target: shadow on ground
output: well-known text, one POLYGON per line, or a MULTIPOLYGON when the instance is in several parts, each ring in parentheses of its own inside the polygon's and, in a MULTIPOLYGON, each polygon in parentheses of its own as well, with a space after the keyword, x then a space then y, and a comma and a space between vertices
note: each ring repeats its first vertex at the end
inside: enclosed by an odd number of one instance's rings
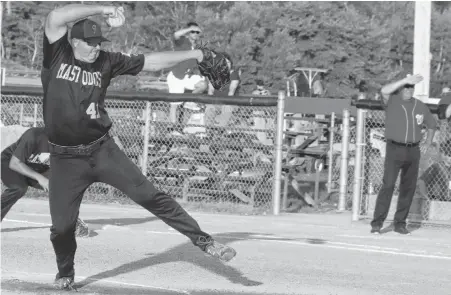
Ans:
POLYGON ((45 226, 35 227, 32 226, 28 227, 23 227, 7 228, 3 228, 2 227, 1 232, 13 232, 25 230, 29 230, 38 229, 49 228, 49 226, 45 226))
MULTIPOLYGON (((392 223, 385 227, 381 229, 381 234, 384 234, 395 231, 394 230, 394 224, 392 221, 392 223)), ((421 224, 414 223, 416 224, 409 224, 407 227, 407 229, 411 232, 413 232, 421 228, 421 224)))
POLYGON ((151 216, 150 217, 140 218, 119 218, 97 219, 92 219, 84 220, 84 222, 88 224, 103 225, 110 224, 108 225, 123 226, 141 224, 154 221, 159 220, 157 217, 151 216))
MULTIPOLYGON (((97 281, 114 277, 119 275, 162 264, 174 262, 189 262, 227 279, 234 284, 239 284, 245 286, 257 286, 264 283, 252 280, 244 276, 240 271, 229 265, 221 262, 215 258, 209 256, 195 246, 190 242, 175 247, 162 253, 156 254, 151 253, 145 258, 125 264, 110 270, 97 274, 77 283, 77 287, 80 288, 97 281)), ((224 233, 217 235, 221 237, 220 242, 227 244, 240 240, 252 239, 252 233, 244 233, 237 232, 233 233, 224 233)))

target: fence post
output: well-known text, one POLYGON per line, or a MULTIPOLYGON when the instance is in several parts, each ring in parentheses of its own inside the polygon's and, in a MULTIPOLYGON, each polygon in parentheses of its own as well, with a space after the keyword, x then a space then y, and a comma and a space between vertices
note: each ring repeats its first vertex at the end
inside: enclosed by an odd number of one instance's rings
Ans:
POLYGON ((333 156, 333 149, 334 139, 335 133, 334 135, 335 123, 335 113, 334 111, 331 115, 331 122, 329 136, 330 136, 329 141, 329 149, 328 170, 328 176, 327 191, 329 195, 332 191, 332 181, 333 163, 334 165, 333 156))
POLYGON ((359 219, 360 201, 361 197, 362 177, 363 145, 365 145, 363 140, 364 134, 364 124, 365 120, 364 119, 365 111, 361 109, 357 109, 356 144, 355 160, 354 181, 353 189, 352 208, 352 221, 358 221, 359 219))
POLYGON ((350 126, 349 128, 350 115, 349 110, 345 109, 343 111, 343 123, 342 146, 341 158, 340 177, 339 197, 338 206, 338 211, 344 211, 346 208, 347 184, 348 180, 348 158, 349 136, 349 132, 350 126))
POLYGON ((6 84, 6 68, 3 68, 2 66, 1 71, 1 86, 5 86, 6 84))
POLYGON ((275 146, 275 162, 274 167, 273 190, 273 215, 280 215, 280 197, 281 191, 282 169, 282 157, 283 143, 284 121, 284 113, 285 95, 285 91, 279 91, 278 95, 277 112, 277 122, 275 146))
POLYGON ((143 150, 141 166, 142 173, 146 176, 147 176, 147 167, 148 157, 149 141, 150 121, 151 117, 150 113, 151 109, 151 104, 150 102, 146 102, 146 108, 144 114, 145 125, 144 128, 144 135, 143 150))
POLYGON ((37 127, 37 104, 34 104, 34 120, 33 127, 37 127))
POLYGON ((24 105, 22 102, 20 105, 20 109, 19 122, 20 126, 23 126, 23 121, 24 109, 24 105))

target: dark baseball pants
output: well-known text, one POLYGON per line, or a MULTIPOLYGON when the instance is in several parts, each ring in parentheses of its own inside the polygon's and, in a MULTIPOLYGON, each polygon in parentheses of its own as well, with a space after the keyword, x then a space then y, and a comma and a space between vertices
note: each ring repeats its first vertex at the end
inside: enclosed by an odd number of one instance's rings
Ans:
POLYGON ((384 166, 383 185, 377 197, 373 220, 370 224, 374 227, 381 227, 388 214, 397 178, 401 170, 399 193, 396 212, 394 218, 394 227, 402 227, 406 225, 406 220, 412 203, 416 188, 421 154, 419 146, 410 147, 397 145, 389 141, 386 145, 386 154, 384 166))
POLYGON ((120 190, 138 204, 145 208, 164 222, 186 236, 196 245, 202 248, 202 243, 197 242, 210 238, 208 234, 202 231, 196 221, 171 197, 155 188, 153 184, 143 175, 139 169, 119 148, 113 139, 109 139, 89 156, 52 154, 50 161, 51 169, 49 201, 52 220, 51 234, 50 238, 55 251, 59 275, 63 277, 74 276, 74 258, 77 246, 74 233, 80 205, 85 191, 93 182, 100 182, 108 184, 120 190))
MULTIPOLYGON (((1 179, 3 183, 6 188, 1 195, 1 220, 3 220, 6 215, 17 201, 25 195, 27 191, 29 186, 39 189, 43 189, 36 180, 27 177, 9 168, 9 160, 1 160, 1 179)), ((28 165, 37 172, 42 174, 48 178, 49 171, 48 166, 39 164, 33 165, 28 165)))

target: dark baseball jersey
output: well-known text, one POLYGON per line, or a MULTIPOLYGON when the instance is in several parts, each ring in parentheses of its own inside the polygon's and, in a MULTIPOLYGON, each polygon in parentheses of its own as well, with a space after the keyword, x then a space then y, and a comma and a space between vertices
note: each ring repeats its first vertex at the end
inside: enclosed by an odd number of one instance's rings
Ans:
POLYGON ((385 139, 401 143, 416 143, 422 140, 421 130, 424 124, 429 129, 435 129, 437 124, 428 107, 420 100, 413 98, 407 101, 402 99, 400 92, 392 95, 388 101, 385 110, 385 139))
MULTIPOLYGON (((171 69, 174 76, 179 79, 184 79, 185 75, 190 71, 196 70, 197 66, 197 60, 195 59, 189 59, 178 64, 171 69)), ((183 36, 178 39, 174 39, 174 50, 177 51, 186 51, 194 49, 191 43, 187 37, 183 36)))
POLYGON ((44 128, 30 128, 22 134, 22 135, 17 141, 6 148, 2 151, 1 155, 1 159, 3 163, 9 163, 13 155, 19 159, 22 162, 28 165, 32 166, 35 164, 45 165, 48 169, 49 159, 49 145, 47 136, 46 136, 44 128))
POLYGON ((447 107, 451 104, 451 94, 448 93, 439 101, 438 114, 439 119, 444 120, 442 119, 446 119, 446 111, 447 107))
POLYGON ((69 43, 67 34, 51 45, 44 33, 43 49, 44 57, 41 77, 44 93, 43 108, 44 122, 49 141, 55 144, 66 146, 73 146, 90 143, 98 139, 108 132, 112 125, 111 121, 105 109, 105 95, 111 80, 120 75, 137 75, 144 67, 144 55, 138 55, 127 56, 121 53, 112 53, 101 50, 99 55, 95 62, 89 63, 75 59, 73 49, 69 43))

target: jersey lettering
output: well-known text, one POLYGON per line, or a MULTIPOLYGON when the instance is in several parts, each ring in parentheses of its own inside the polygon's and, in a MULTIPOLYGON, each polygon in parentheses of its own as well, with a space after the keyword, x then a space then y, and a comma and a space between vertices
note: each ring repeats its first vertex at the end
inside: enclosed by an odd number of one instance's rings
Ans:
POLYGON ((94 73, 83 70, 79 67, 75 65, 69 65, 62 62, 55 78, 59 79, 63 79, 72 82, 78 83, 81 75, 81 83, 85 86, 95 86, 101 88, 102 74, 99 72, 94 72, 94 73))
POLYGON ((91 102, 86 111, 86 112, 90 117, 92 119, 99 119, 100 117, 100 115, 98 109, 98 104, 93 102, 91 102))
POLYGON ((69 80, 69 75, 72 68, 72 65, 69 65, 65 72, 63 77, 62 78, 62 79, 67 80, 69 80))
POLYGON ((62 63, 57 73, 57 74, 56 78, 58 79, 62 77, 64 71, 67 66, 67 64, 63 63, 62 63))
POLYGON ((69 79, 69 81, 73 82, 75 80, 76 83, 78 83, 79 76, 81 71, 81 68, 77 66, 73 66, 71 73, 71 75, 69 79))

